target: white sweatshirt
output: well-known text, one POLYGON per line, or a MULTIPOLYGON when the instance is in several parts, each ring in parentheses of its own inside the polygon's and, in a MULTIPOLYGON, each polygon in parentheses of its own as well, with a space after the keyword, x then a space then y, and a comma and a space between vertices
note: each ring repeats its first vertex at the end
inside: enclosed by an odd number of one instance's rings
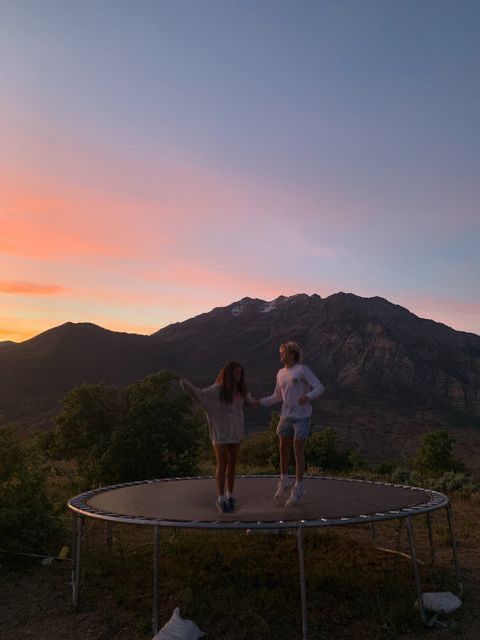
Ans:
POLYGON ((261 406, 270 406, 283 401, 281 413, 281 418, 303 418, 310 417, 312 413, 312 408, 310 402, 302 405, 297 402, 301 396, 306 395, 311 400, 320 396, 324 391, 324 387, 308 366, 301 364, 295 364, 292 366, 283 368, 277 373, 276 386, 274 393, 270 396, 260 399, 261 406))
POLYGON ((252 406, 254 401, 249 392, 244 400, 240 393, 235 394, 231 403, 226 403, 220 399, 220 385, 216 383, 206 388, 198 388, 186 379, 181 379, 180 384, 183 390, 201 405, 206 412, 210 436, 213 444, 238 443, 244 438, 244 405, 252 406))

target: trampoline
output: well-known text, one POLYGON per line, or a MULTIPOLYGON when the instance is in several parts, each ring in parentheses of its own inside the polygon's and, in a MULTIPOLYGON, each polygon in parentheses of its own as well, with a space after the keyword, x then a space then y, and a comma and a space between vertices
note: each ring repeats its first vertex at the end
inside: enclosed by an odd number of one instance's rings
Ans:
POLYGON ((452 548, 454 568, 460 591, 462 590, 452 522, 451 506, 445 494, 421 488, 354 479, 312 476, 305 478, 305 496, 299 504, 287 507, 274 505, 272 499, 279 476, 241 476, 236 479, 235 492, 237 499, 236 512, 220 515, 213 505, 216 492, 214 477, 158 479, 115 485, 89 491, 71 499, 67 506, 77 515, 73 587, 73 604, 76 609, 79 602, 82 529, 85 518, 139 525, 152 526, 154 530, 153 606, 153 632, 158 632, 159 612, 159 575, 160 529, 169 527, 195 529, 235 530, 295 530, 297 539, 302 617, 303 639, 307 640, 307 597, 305 580, 303 540, 303 529, 363 524, 389 520, 405 519, 418 604, 422 621, 428 625, 429 620, 424 606, 414 539, 413 517, 426 513, 431 552, 433 557, 433 542, 430 513, 444 507, 446 511, 452 548))

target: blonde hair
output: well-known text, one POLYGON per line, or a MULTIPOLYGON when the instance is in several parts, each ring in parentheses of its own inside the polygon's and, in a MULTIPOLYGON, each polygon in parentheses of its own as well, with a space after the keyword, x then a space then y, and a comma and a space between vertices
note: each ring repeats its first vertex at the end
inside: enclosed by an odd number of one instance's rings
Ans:
POLYGON ((279 346, 289 353, 293 353, 296 363, 301 363, 303 360, 303 354, 302 350, 297 342, 293 341, 286 341, 279 346))

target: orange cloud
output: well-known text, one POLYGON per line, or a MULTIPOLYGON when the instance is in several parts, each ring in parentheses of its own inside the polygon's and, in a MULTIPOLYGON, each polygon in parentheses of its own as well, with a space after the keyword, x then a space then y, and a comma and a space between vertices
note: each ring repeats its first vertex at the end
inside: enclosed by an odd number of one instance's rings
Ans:
POLYGON ((5 341, 10 340, 15 342, 19 342, 28 339, 44 330, 49 329, 52 325, 52 323, 49 324, 41 320, 9 316, 8 317, 0 316, 0 341, 5 341))
POLYGON ((30 295, 45 295, 60 294, 66 291, 64 288, 58 285, 29 282, 19 281, 0 281, 0 293, 30 295))

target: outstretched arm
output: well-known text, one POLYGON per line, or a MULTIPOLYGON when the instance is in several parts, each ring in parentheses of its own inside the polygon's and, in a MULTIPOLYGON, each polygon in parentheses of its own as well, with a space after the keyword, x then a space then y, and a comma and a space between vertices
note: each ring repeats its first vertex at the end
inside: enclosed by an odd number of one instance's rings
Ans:
POLYGON ((180 385, 183 391, 199 404, 207 411, 211 408, 213 402, 218 401, 218 389, 213 385, 204 389, 197 387, 187 379, 180 379, 180 385))
POLYGON ((263 398, 258 401, 260 406, 270 406, 282 402, 283 398, 280 386, 278 380, 278 376, 277 378, 276 385, 274 393, 271 395, 263 398))

